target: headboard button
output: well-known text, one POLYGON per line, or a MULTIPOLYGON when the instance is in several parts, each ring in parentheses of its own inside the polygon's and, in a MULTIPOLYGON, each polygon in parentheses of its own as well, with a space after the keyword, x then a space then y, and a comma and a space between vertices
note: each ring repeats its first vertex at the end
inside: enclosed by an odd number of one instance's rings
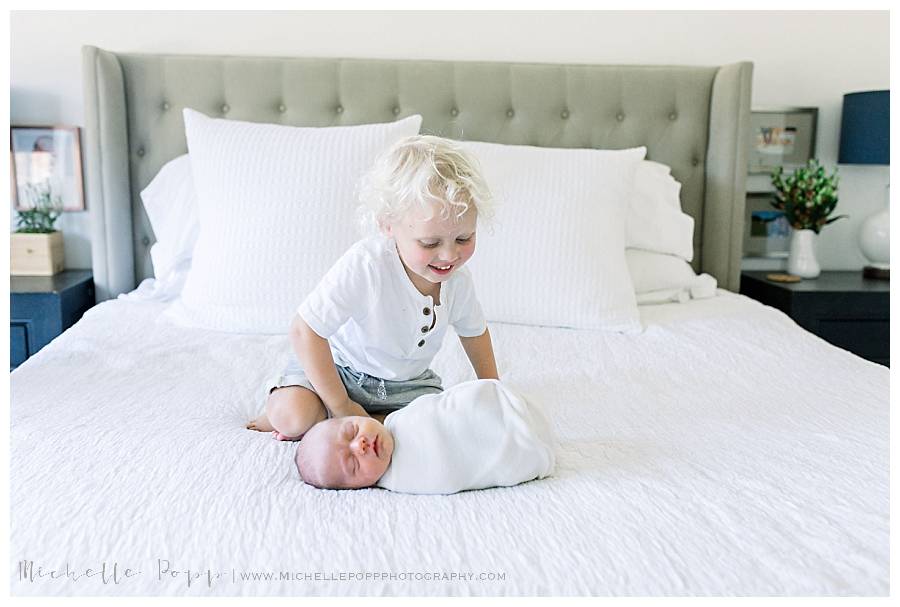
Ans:
POLYGON ((677 118, 677 113, 675 112, 671 112, 668 117, 670 121, 675 121, 677 118))
POLYGON ((399 115, 401 111, 402 110, 398 107, 397 106, 393 107, 392 111, 394 115, 399 115))
POLYGON ((568 119, 569 115, 569 114, 568 110, 563 110, 560 115, 562 119, 568 119))
POLYGON ((621 112, 616 115, 616 119, 620 122, 624 121, 625 117, 624 113, 621 112))
POLYGON ((339 114, 343 113, 344 109, 341 105, 337 105, 335 109, 335 112, 339 114))
POLYGON ((164 102, 162 105, 162 109, 167 112, 170 108, 170 106, 168 102, 164 102))
POLYGON ((456 116, 459 114, 459 110, 455 107, 453 107, 450 111, 451 116, 456 116))
POLYGON ((700 162, 700 160, 696 157, 692 159, 692 165, 694 166, 698 166, 700 162))
POLYGON ((281 113, 285 113, 287 108, 286 107, 284 104, 280 104, 278 107, 278 111, 281 113))
POLYGON ((150 243, 150 238, 147 236, 143 236, 141 240, 142 245, 144 246, 148 246, 150 243))
POLYGON ((145 151, 144 148, 138 148, 136 152, 139 157, 143 157, 145 155, 145 151))
POLYGON ((510 118, 514 117, 515 113, 513 109, 508 109, 506 113, 507 117, 510 118))
POLYGON ((221 108, 222 113, 226 113, 230 111, 230 106, 227 104, 223 104, 221 108))

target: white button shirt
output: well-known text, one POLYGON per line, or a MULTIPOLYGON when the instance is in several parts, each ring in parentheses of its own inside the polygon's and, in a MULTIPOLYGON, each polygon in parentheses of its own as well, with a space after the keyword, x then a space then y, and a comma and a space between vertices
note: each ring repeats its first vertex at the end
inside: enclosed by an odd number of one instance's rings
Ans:
POLYGON ((394 241, 382 236, 374 236, 357 242, 337 261, 298 308, 298 313, 314 332, 329 341, 335 363, 378 378, 399 381, 411 379, 426 371, 440 348, 448 326, 452 325, 459 336, 472 337, 482 335, 487 328, 483 312, 475 294, 472 278, 467 267, 458 268, 441 286, 440 305, 435 306, 431 296, 422 295, 413 284, 404 268, 394 241))

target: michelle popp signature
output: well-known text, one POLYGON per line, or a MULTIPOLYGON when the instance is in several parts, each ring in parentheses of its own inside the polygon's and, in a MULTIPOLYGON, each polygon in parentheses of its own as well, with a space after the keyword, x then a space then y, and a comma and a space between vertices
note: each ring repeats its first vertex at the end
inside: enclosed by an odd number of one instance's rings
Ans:
MULTIPOLYGON (((117 585, 131 578, 141 575, 143 571, 139 569, 125 566, 117 562, 102 562, 98 565, 87 567, 75 566, 67 562, 64 567, 49 567, 37 564, 32 560, 19 560, 18 565, 18 580, 32 583, 53 580, 76 582, 86 578, 101 582, 105 585, 117 585)), ((217 572, 210 569, 201 570, 177 569, 168 559, 156 559, 155 574, 157 581, 181 579, 190 587, 199 581, 212 588, 213 582, 227 575, 223 572, 217 572)))

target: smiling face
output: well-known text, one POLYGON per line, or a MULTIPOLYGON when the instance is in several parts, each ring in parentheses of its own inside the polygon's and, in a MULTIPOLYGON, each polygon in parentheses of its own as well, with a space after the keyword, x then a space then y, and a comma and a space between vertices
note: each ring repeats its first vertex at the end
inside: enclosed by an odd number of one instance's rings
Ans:
POLYGON ((440 206, 433 202, 430 215, 419 207, 414 207, 400 220, 384 225, 384 232, 395 240, 400 257, 413 283, 421 293, 428 295, 432 294, 436 285, 444 281, 469 260, 475 251, 476 235, 477 211, 472 204, 460 218, 453 216, 444 218, 440 217, 440 206))
POLYGON ((385 472, 390 462, 394 447, 393 436, 381 423, 369 417, 351 416, 329 419, 317 424, 306 433, 298 445, 295 461, 302 478, 308 483, 322 488, 349 489, 372 486, 385 472))

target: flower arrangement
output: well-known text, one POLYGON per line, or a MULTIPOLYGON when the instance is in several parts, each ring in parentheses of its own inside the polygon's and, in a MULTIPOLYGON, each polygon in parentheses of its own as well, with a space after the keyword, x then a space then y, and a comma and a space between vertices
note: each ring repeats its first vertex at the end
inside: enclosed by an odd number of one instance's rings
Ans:
POLYGON ((31 204, 30 208, 17 211, 18 215, 16 233, 36 233, 43 234, 55 232, 54 223, 61 214, 62 208, 61 197, 53 196, 49 182, 45 182, 41 184, 29 184, 25 186, 26 195, 31 204))
POLYGON ((797 169, 786 177, 782 167, 778 167, 772 174, 771 181, 776 190, 776 200, 771 203, 774 208, 784 212, 786 218, 794 229, 812 229, 817 235, 824 226, 847 216, 841 215, 830 217, 838 201, 837 190, 838 182, 837 169, 828 177, 816 158, 810 159, 806 166, 797 169))

